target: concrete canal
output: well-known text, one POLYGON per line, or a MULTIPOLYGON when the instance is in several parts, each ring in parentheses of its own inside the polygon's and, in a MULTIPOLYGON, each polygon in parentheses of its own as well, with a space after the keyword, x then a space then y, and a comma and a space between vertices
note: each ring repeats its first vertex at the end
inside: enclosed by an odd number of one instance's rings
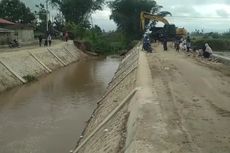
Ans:
POLYGON ((40 78, 38 81, 21 86, 4 92, 0 94, 0 153, 62 153, 67 152, 76 145, 77 140, 80 136, 82 131, 96 106, 96 102, 104 93, 109 82, 112 78, 121 60, 112 58, 106 58, 104 59, 86 59, 59 70, 47 76, 40 78))

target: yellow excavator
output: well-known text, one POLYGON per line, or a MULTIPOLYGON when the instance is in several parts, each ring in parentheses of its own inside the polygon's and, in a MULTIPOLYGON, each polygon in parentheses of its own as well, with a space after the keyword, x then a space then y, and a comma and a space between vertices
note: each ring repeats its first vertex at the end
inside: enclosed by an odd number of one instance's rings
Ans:
POLYGON ((142 11, 140 14, 140 20, 141 28, 144 32, 145 28, 145 21, 146 19, 150 20, 159 21, 165 24, 165 26, 161 28, 159 27, 154 27, 150 29, 153 33, 156 33, 161 34, 166 33, 168 37, 172 38, 170 39, 174 39, 178 36, 179 37, 186 37, 187 34, 187 30, 184 28, 176 28, 174 24, 169 24, 168 20, 161 16, 151 14, 147 12, 142 11))

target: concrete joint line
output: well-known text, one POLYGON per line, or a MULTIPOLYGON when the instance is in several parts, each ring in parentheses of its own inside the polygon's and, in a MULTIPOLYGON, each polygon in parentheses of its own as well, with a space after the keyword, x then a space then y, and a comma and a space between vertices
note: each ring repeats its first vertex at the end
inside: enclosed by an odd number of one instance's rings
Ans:
POLYGON ((89 141, 95 134, 97 132, 113 117, 123 106, 123 105, 127 103, 129 99, 133 97, 138 90, 138 88, 136 88, 132 90, 126 98, 125 96, 125 98, 110 114, 103 120, 104 121, 97 126, 99 127, 96 127, 94 131, 87 137, 86 138, 74 151, 73 153, 76 153, 89 141))
POLYGON ((123 78, 117 83, 113 86, 112 87, 107 93, 106 91, 106 94, 96 103, 98 104, 108 96, 120 83, 128 76, 130 75, 128 74, 131 74, 136 68, 137 70, 137 66, 135 67, 128 73, 123 77, 125 78, 123 78))
POLYGON ((122 59, 121 63, 124 63, 127 59, 131 58, 131 57, 136 55, 134 51, 132 51, 132 52, 128 54, 122 59))
POLYGON ((45 71, 46 70, 50 73, 53 71, 47 67, 40 59, 39 61, 39 58, 31 52, 28 53, 41 65, 44 69, 45 67, 45 71))
MULTIPOLYGON (((120 64, 117 71, 114 73, 117 74, 122 68, 123 67, 129 64, 131 62, 124 62, 120 64)), ((127 59, 128 60, 132 62, 133 62, 133 60, 127 59)), ((140 57, 135 56, 134 57, 138 58, 140 57)), ((136 58, 134 58, 134 59, 135 59, 136 58)))
POLYGON ((50 53, 63 65, 66 66, 68 64, 66 64, 55 54, 48 48, 47 48, 50 53))
MULTIPOLYGON (((122 70, 123 69, 119 69, 122 71, 118 73, 114 73, 118 75, 113 78, 115 79, 117 78, 122 74, 128 69, 132 66, 133 66, 136 61, 137 63, 138 64, 137 60, 138 62, 138 58, 137 58, 129 64, 126 68, 122 70)), ((135 64, 135 66, 136 66, 136 65, 135 64)))
MULTIPOLYGON (((124 78, 121 79, 113 88, 114 88, 118 85, 131 73, 136 69, 137 69, 138 65, 138 64, 134 67, 132 67, 134 68, 130 70, 124 77, 124 78)), ((110 82, 109 81, 109 86, 110 88, 110 84, 115 81, 118 77, 114 79, 110 82)))
POLYGON ((120 65, 118 66, 120 67, 125 64, 125 61, 131 60, 129 59, 137 56, 139 56, 135 53, 136 54, 133 53, 129 55, 128 55, 125 57, 123 59, 120 65))
POLYGON ((76 57, 65 47, 64 48, 72 57, 76 57))
POLYGON ((16 77, 24 84, 27 82, 25 79, 20 76, 12 69, 5 63, 1 60, 0 59, 0 63, 9 71, 16 77))
MULTIPOLYGON (((117 75, 114 77, 113 78, 111 82, 111 83, 118 79, 119 77, 123 75, 126 71, 124 70, 121 74, 117 75)), ((133 65, 126 69, 131 70, 133 70, 134 67, 134 69, 138 67, 138 63, 136 61, 135 65, 133 65)), ((127 72, 129 72, 128 70, 127 72)))

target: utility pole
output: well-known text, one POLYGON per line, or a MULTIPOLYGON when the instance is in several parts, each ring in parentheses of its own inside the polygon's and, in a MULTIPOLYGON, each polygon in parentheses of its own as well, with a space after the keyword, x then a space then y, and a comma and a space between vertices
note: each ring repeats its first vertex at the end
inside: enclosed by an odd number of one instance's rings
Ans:
POLYGON ((46 31, 48 32, 49 31, 49 27, 48 22, 49 22, 48 17, 49 12, 48 9, 48 0, 46 0, 46 31))

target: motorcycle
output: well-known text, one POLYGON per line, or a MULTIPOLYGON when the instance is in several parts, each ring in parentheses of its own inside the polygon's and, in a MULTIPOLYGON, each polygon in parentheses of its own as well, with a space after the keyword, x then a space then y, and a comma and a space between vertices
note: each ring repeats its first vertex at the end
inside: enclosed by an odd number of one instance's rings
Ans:
POLYGON ((9 45, 9 48, 13 48, 20 47, 18 41, 14 39, 13 41, 10 41, 8 45, 9 45))
POLYGON ((150 43, 144 43, 143 45, 143 49, 148 52, 151 53, 152 53, 153 50, 150 43))

